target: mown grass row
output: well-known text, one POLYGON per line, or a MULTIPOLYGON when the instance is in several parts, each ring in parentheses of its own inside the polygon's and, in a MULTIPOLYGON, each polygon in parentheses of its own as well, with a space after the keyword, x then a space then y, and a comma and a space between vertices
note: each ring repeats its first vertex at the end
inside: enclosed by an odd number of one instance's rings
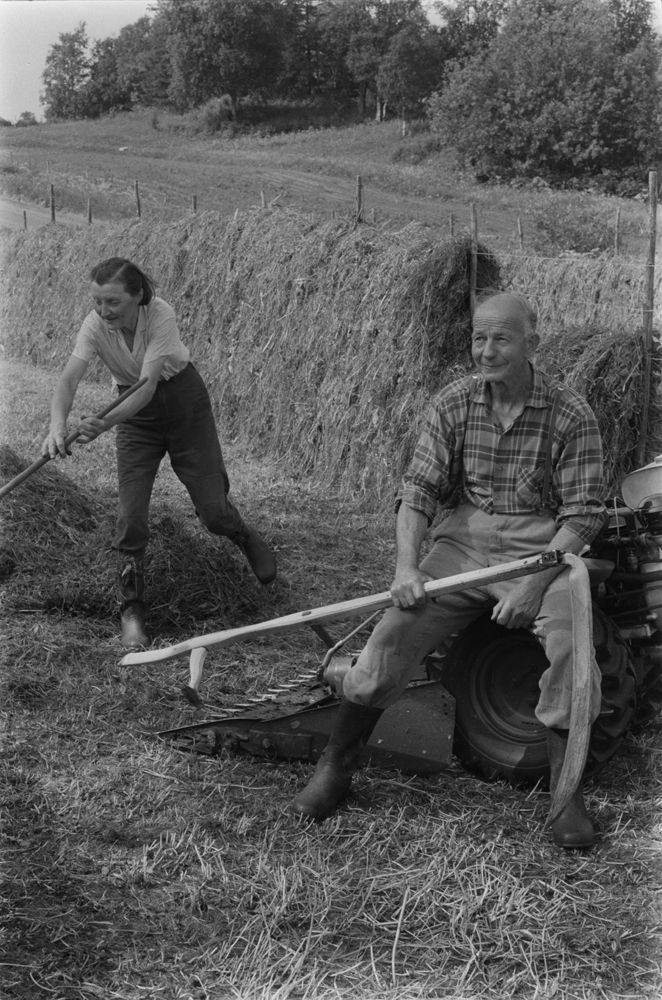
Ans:
MULTIPOLYGON (((46 995, 61 1000, 328 1000, 339 997, 360 1000, 500 1000, 507 995, 528 1000, 653 1000, 660 992, 660 726, 628 739, 609 769, 588 788, 587 799, 600 831, 594 852, 575 855, 558 852, 544 828, 548 795, 480 781, 455 766, 428 778, 372 769, 361 773, 345 809, 322 826, 302 826, 287 814, 287 803, 310 767, 224 753, 219 757, 185 754, 153 736, 156 730, 201 718, 179 695, 187 664, 178 660, 146 668, 120 668, 111 571, 104 568, 113 516, 112 441, 108 435, 8 496, 2 545, 7 573, 2 592, 2 766, 5 963, 0 969, 7 995, 24 1000, 46 995)), ((155 498, 151 622, 159 642, 385 588, 391 567, 390 523, 330 491, 317 491, 231 448, 226 455, 238 502, 278 547, 281 583, 261 591, 233 551, 205 536, 189 516, 187 501, 167 471, 160 477, 155 498)), ((307 629, 211 652, 203 693, 211 704, 229 704, 319 663, 324 649, 307 629)), ((38 370, 12 364, 6 376, 22 388, 3 426, 15 452, 28 460, 34 455, 48 377, 38 370)), ((95 406, 103 401, 103 387, 85 386, 83 404, 95 406)))

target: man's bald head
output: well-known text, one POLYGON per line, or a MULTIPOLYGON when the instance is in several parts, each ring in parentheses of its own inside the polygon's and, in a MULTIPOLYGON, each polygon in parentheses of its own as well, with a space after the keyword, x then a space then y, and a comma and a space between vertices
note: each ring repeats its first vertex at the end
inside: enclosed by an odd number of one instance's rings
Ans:
POLYGON ((476 307, 473 323, 474 330, 489 328, 493 330, 501 328, 520 333, 524 336, 527 341, 531 341, 535 336, 537 321, 537 314, 522 295, 514 292, 496 292, 481 300, 476 307))

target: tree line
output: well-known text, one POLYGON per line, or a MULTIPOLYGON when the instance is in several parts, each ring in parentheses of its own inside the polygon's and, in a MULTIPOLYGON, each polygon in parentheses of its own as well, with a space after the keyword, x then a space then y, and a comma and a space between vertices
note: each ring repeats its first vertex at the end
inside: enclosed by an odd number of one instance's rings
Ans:
POLYGON ((439 142, 454 145, 462 162, 487 178, 534 174, 559 181, 590 177, 614 186, 648 168, 662 156, 661 43, 652 26, 652 0, 439 0, 424 7, 422 0, 157 0, 153 13, 122 29, 117 36, 89 43, 84 22, 50 48, 43 71, 45 120, 92 118, 141 106, 184 112, 209 106, 215 110, 217 124, 240 121, 249 106, 289 102, 321 103, 382 121, 390 115, 423 119, 439 142))

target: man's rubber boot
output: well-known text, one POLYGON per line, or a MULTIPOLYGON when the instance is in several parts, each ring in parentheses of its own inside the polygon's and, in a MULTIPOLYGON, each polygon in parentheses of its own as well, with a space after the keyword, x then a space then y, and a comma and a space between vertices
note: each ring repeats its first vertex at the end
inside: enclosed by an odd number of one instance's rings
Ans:
POLYGON ((319 759, 314 772, 307 785, 295 796, 290 805, 290 811, 299 816, 319 821, 331 815, 347 794, 361 754, 383 710, 364 706, 343 699, 340 705, 337 718, 327 746, 319 759))
MULTIPOLYGON (((566 807, 552 823, 552 833, 555 844, 565 849, 586 849, 592 847, 594 840, 594 828, 585 806, 581 782, 566 807)), ((568 742, 568 731, 559 729, 547 729, 547 745, 550 768, 550 792, 553 796, 560 777, 568 742)))
POLYGON ((276 558, 272 550, 255 530, 246 525, 245 531, 235 539, 236 543, 243 551, 257 579, 264 585, 271 583, 276 578, 277 572, 276 558))
POLYGON ((121 636, 120 641, 123 648, 129 650, 137 650, 146 648, 149 644, 149 639, 145 630, 145 613, 144 603, 137 601, 131 601, 121 609, 121 636))
POLYGON ((149 644, 149 638, 145 630, 144 578, 143 563, 142 559, 124 554, 120 554, 118 581, 118 595, 121 611, 121 632, 120 641, 123 648, 130 650, 145 649, 149 644))

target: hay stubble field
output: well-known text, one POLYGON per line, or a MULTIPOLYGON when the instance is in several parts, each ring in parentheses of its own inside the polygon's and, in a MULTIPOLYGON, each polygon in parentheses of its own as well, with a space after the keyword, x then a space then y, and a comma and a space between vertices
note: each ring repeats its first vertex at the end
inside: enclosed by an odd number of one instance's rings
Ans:
MULTIPOLYGON (((660 885, 660 724, 629 737, 608 769, 589 785, 587 799, 598 826, 598 844, 589 854, 561 854, 542 830, 549 800, 545 792, 482 782, 455 765, 432 779, 376 770, 361 773, 345 809, 325 824, 308 828, 292 821, 285 808, 310 767, 224 753, 218 758, 182 753, 154 736, 156 730, 201 718, 181 697, 185 661, 140 669, 119 667, 111 544, 115 499, 112 435, 106 435, 65 463, 53 463, 4 500, 2 556, 2 757, 4 956, 0 965, 0 988, 18 1000, 139 1000, 503 1000, 654 1000, 662 987, 660 885)), ((219 427, 237 502, 277 548, 281 574, 273 588, 259 588, 232 546, 213 540, 200 529, 182 488, 166 467, 159 475, 152 513, 150 622, 159 643, 386 589, 393 559, 390 516, 368 493, 353 495, 253 448, 219 427)), ((229 704, 318 665, 325 649, 307 629, 277 639, 265 637, 211 653, 203 693, 211 705, 229 704)), ((4 481, 38 454, 57 361, 10 356, 3 360, 0 471, 4 481)), ((114 122, 78 135, 78 183, 102 140, 109 149, 122 146, 114 122)), ((51 142, 49 170, 65 160, 75 127, 23 131, 33 143, 51 142)), ((107 401, 108 383, 89 381, 84 387, 76 411, 96 411, 107 401)), ((249 208, 260 202, 247 167, 242 176, 249 208)), ((159 168, 187 170, 182 148, 159 168)), ((277 161, 280 146, 264 139, 264 161, 277 161)), ((336 143, 339 138, 310 135, 300 141, 336 143)), ((347 191, 357 167, 347 152, 347 191)), ((64 231, 43 247, 67 241, 64 231)), ((162 177, 154 159, 152 180, 162 177)))

